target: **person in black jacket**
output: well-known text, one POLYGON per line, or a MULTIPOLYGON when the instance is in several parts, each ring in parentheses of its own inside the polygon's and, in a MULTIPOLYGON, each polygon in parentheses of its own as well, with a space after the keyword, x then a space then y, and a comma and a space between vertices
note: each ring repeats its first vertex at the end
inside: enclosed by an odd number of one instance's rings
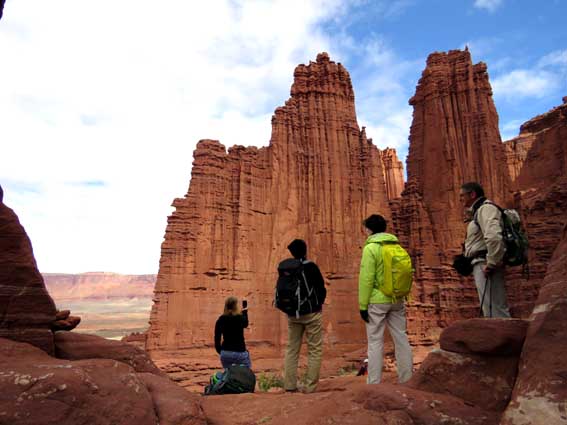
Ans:
POLYGON ((246 348, 244 336, 244 328, 248 327, 247 301, 243 300, 241 310, 237 298, 231 295, 225 299, 224 313, 217 319, 214 338, 216 351, 220 354, 220 358, 222 365, 225 369, 234 364, 239 364, 244 365, 250 368, 251 364, 249 353, 246 348))
POLYGON ((308 349, 308 359, 307 378, 303 391, 307 393, 315 391, 318 382, 322 356, 323 337, 322 322, 322 310, 326 295, 326 290, 323 277, 317 265, 306 258, 307 248, 306 242, 300 239, 296 239, 289 244, 288 249, 296 260, 301 260, 303 264, 303 272, 308 286, 314 289, 315 295, 311 301, 313 308, 311 312, 298 316, 288 316, 288 341, 285 359, 285 369, 284 386, 286 391, 297 391, 297 367, 303 334, 306 334, 308 349))

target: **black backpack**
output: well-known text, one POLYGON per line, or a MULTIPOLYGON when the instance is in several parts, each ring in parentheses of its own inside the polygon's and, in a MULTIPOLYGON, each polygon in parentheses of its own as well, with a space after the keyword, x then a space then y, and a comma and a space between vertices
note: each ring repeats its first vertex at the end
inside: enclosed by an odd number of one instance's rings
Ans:
POLYGON ((249 368, 243 365, 230 365, 223 373, 217 372, 211 377, 210 384, 205 387, 204 395, 211 395, 234 394, 247 393, 254 393, 256 381, 255 375, 249 368))
MULTIPOLYGON (((506 266, 523 266, 527 271, 528 257, 528 240, 523 230, 519 213, 513 209, 504 209, 490 201, 486 201, 480 206, 488 204, 494 205, 501 213, 502 236, 506 249, 503 261, 506 266)), ((479 226, 477 219, 478 209, 474 216, 474 223, 479 226)))
POLYGON ((304 265, 309 262, 296 259, 287 259, 278 264, 278 279, 276 284, 274 306, 288 315, 298 317, 316 311, 320 306, 316 291, 307 281, 304 271, 304 265))

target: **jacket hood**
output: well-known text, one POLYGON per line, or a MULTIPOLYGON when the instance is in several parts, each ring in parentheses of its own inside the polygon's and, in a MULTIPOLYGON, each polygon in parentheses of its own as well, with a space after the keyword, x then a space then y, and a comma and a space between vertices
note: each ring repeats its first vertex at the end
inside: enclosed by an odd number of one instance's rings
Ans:
POLYGON ((397 237, 394 235, 387 233, 383 232, 385 233, 378 233, 370 235, 366 241, 365 245, 370 244, 368 243, 385 242, 383 241, 392 242, 399 242, 397 237))

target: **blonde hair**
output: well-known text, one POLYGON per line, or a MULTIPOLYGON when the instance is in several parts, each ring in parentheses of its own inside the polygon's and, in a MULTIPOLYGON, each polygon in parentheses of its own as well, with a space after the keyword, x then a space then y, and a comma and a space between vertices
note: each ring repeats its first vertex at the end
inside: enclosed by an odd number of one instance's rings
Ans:
POLYGON ((238 299, 238 298, 234 296, 230 296, 226 298, 224 307, 224 311, 223 315, 237 315, 241 313, 239 306, 238 299))

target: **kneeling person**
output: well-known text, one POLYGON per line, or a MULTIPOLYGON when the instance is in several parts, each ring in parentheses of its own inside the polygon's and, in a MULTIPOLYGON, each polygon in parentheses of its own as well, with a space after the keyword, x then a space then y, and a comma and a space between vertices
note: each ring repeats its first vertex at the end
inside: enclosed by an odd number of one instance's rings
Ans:
POLYGON ((225 301, 224 312, 218 319, 215 326, 215 332, 214 339, 216 352, 220 354, 220 358, 222 365, 225 369, 234 364, 241 364, 251 368, 251 363, 249 354, 246 348, 244 336, 244 328, 248 327, 248 320, 247 301, 243 299, 242 306, 240 310, 238 299, 233 296, 229 296, 225 301))

